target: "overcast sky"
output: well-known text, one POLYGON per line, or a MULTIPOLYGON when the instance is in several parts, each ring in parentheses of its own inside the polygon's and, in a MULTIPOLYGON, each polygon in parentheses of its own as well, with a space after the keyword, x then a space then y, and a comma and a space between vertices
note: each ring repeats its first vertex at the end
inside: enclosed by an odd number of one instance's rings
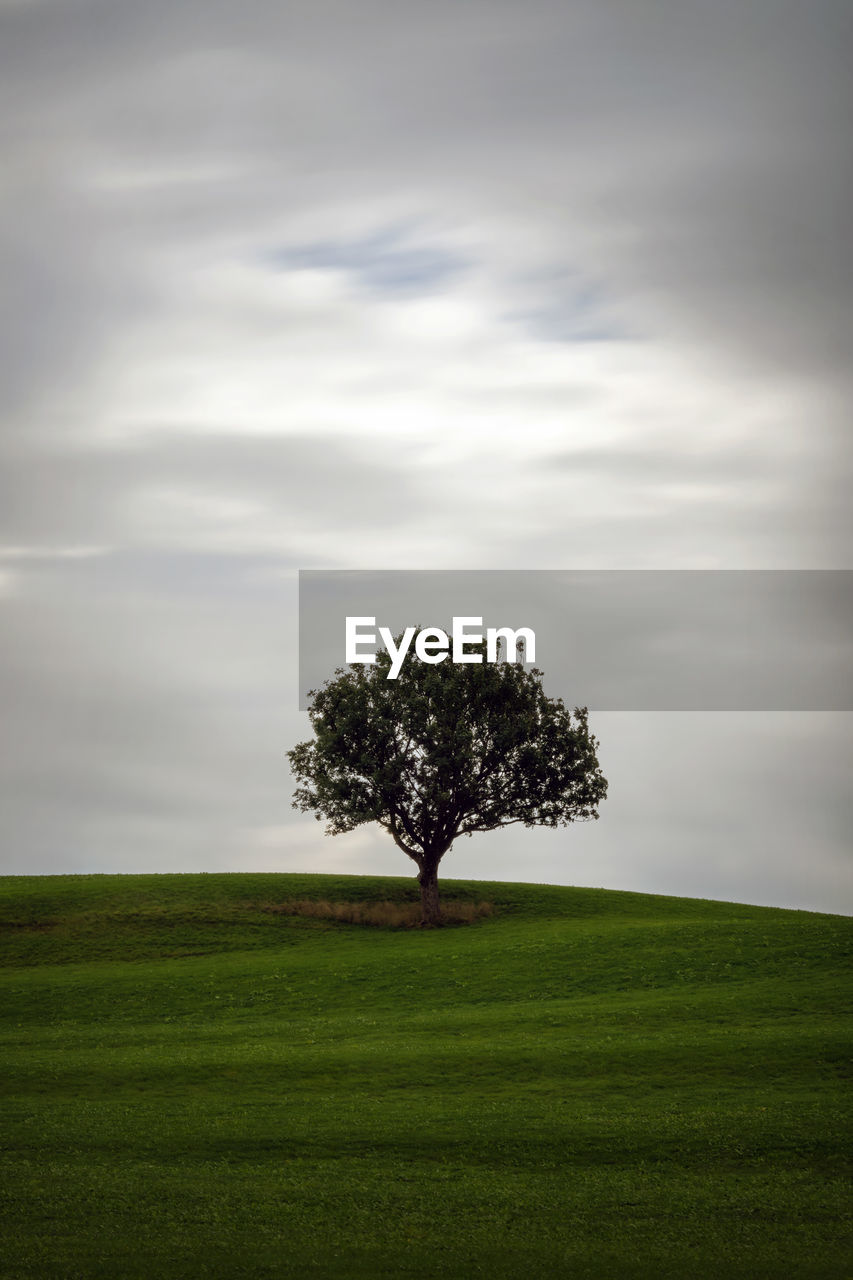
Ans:
MULTIPOLYGON (((292 808, 285 751, 310 730, 297 707, 297 569, 851 569, 851 163, 853 10, 846 0, 581 0, 448 4, 175 0, 0 0, 0 707, 0 849, 4 873, 278 869, 408 874, 410 865, 378 829, 333 839, 292 808)), ((571 883, 852 912, 851 713, 603 714, 594 718, 610 792, 599 821, 557 832, 516 830, 462 842, 445 859, 445 875, 571 883)))

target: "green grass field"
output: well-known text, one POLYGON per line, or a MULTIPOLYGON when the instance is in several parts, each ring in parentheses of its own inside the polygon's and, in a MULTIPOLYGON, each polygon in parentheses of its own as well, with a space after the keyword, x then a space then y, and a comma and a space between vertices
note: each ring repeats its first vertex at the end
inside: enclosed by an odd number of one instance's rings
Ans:
POLYGON ((42 1280, 294 1277, 422 1277, 723 1278, 850 1277, 850 954, 853 920, 844 917, 589 889, 444 881, 447 897, 494 903, 494 915, 442 930, 395 929, 278 915, 263 908, 288 899, 407 900, 417 896, 412 880, 265 874, 0 878, 2 1057, 2 1276, 42 1280))

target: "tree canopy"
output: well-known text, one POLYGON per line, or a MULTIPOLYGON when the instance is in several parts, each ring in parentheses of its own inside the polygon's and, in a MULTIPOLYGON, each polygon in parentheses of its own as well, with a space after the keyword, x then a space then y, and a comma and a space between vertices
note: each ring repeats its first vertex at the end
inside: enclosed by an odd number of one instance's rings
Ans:
POLYGON ((391 657, 382 649, 373 664, 342 668, 318 690, 312 690, 309 714, 315 736, 287 753, 297 784, 292 806, 326 821, 327 834, 340 834, 374 821, 388 831, 398 846, 418 867, 424 925, 441 921, 437 877, 439 862, 457 837, 515 824, 555 827, 598 817, 597 807, 608 791, 596 755, 598 743, 589 731, 587 708, 567 709, 562 700, 544 694, 541 671, 512 662, 471 664, 425 663, 409 653, 396 680, 387 679, 391 657))

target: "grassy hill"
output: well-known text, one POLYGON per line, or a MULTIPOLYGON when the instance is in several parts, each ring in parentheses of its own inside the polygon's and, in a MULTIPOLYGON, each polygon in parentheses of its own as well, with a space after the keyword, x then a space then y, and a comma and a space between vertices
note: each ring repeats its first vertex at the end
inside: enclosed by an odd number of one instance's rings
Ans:
POLYGON ((443 893, 461 902, 491 902, 493 915, 437 931, 350 924, 269 910, 287 900, 404 901, 416 898, 413 880, 292 875, 0 877, 0 1149, 4 1248, 0 1276, 44 1280, 299 1277, 384 1277, 761 1278, 850 1277, 849 1200, 850 918, 729 904, 565 887, 444 881, 443 893))

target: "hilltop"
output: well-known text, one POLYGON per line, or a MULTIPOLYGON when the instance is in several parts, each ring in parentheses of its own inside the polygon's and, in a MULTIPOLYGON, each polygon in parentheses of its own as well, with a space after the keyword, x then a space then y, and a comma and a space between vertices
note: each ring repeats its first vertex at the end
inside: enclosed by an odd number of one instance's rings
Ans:
POLYGON ((291 902, 404 903, 419 897, 413 879, 242 874, 0 877, 0 992, 4 1117, 2 1177, 10 1249, 0 1271, 6 1277, 353 1277, 680 1277, 843 1277, 847 1272, 850 1127, 845 1078, 850 1057, 850 918, 736 904, 557 886, 442 881, 445 899, 488 906, 490 913, 438 931, 359 924, 272 909, 291 902))

